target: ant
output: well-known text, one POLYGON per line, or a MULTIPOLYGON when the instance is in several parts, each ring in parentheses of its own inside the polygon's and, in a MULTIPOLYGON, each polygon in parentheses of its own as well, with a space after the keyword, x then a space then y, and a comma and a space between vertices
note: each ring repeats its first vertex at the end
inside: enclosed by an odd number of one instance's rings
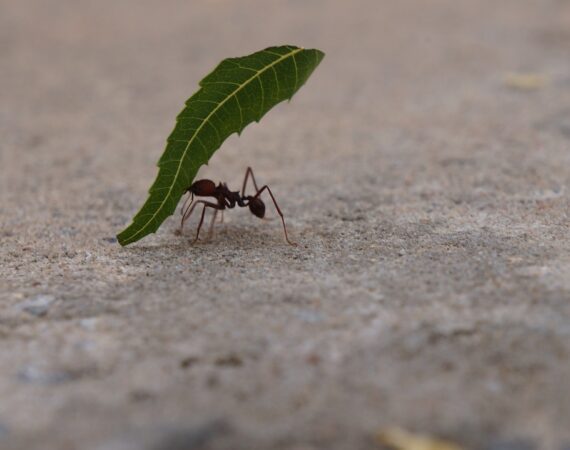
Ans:
POLYGON ((284 217, 268 185, 264 185, 260 190, 258 187, 251 167, 247 167, 241 193, 237 191, 230 191, 226 183, 221 182, 216 186, 212 180, 208 179, 203 179, 196 181, 184 191, 190 193, 190 195, 183 204, 181 211, 182 218, 179 233, 181 234, 185 223, 188 219, 198 204, 204 204, 196 235, 191 244, 197 243, 207 207, 214 209, 214 215, 211 222, 208 236, 212 235, 213 228, 218 211, 222 211, 222 223, 223 221, 223 212, 226 208, 231 209, 237 206, 242 207, 249 207, 250 212, 257 217, 264 218, 265 214, 265 205, 259 196, 266 190, 267 190, 281 219, 286 241, 291 245, 296 246, 297 244, 289 240, 285 223, 284 217), (256 191, 255 195, 245 195, 245 189, 250 176, 256 191), (201 200, 194 201, 194 196, 201 197, 214 197, 216 202, 201 200))

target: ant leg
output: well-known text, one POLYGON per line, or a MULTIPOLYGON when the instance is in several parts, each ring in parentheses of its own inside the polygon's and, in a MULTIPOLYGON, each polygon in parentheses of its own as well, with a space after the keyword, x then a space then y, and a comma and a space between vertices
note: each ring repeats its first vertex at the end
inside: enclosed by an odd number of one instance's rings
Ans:
POLYGON ((181 220, 180 227, 175 233, 181 235, 183 231, 184 223, 186 219, 189 214, 187 214, 194 200, 194 195, 191 191, 190 194, 185 200, 180 211, 181 216, 182 216, 181 220))
POLYGON ((221 210, 221 218, 220 223, 224 223, 224 210, 221 210))
POLYGON ((275 207, 282 221, 284 232, 286 240, 290 245, 297 246, 297 243, 295 243, 289 240, 287 231, 285 223, 284 216, 279 207, 274 196, 273 195, 269 186, 265 185, 260 189, 257 192, 253 198, 255 198, 259 197, 264 190, 268 191, 271 197, 275 207))
MULTIPOLYGON (((218 211, 220 210, 216 209, 213 216, 209 227, 208 236, 208 240, 210 240, 213 236, 213 232, 216 219, 218 211)), ((222 213, 223 215, 223 210, 222 213)))
POLYGON ((200 200, 190 204, 186 210, 181 220, 180 234, 182 233, 183 227, 186 221, 188 220, 196 206, 199 204, 212 204, 209 202, 205 202, 207 201, 200 200))
POLYGON ((191 198, 190 203, 191 204, 194 198, 194 194, 193 192, 189 192, 190 194, 185 200, 180 211, 180 215, 184 215, 184 211, 188 202, 189 198, 190 200, 191 198))
POLYGON ((198 201, 194 203, 190 203, 184 212, 181 221, 179 233, 182 234, 183 228, 186 221, 191 215, 196 206, 200 203, 205 203, 202 201, 198 201))
POLYGON ((258 185, 257 184, 252 170, 251 167, 248 167, 245 174, 244 181, 242 187, 241 196, 243 197, 245 194, 245 190, 249 176, 251 176, 256 192, 259 191, 258 185))
POLYGON ((191 245, 195 244, 198 240, 200 231, 203 223, 206 210, 207 207, 213 208, 216 210, 220 210, 221 206, 217 204, 211 203, 212 202, 201 201, 204 205, 202 212, 195 239, 191 242, 191 245))

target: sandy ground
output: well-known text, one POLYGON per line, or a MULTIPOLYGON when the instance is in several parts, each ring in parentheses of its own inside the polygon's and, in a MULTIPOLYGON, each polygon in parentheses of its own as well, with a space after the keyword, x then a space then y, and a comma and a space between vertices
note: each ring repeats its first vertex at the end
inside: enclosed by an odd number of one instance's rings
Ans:
POLYGON ((1 0, 0 17, 0 449, 183 450, 203 448, 308 450, 375 449, 375 434, 391 425, 448 438, 471 449, 561 449, 570 447, 570 247, 568 219, 570 196, 570 4, 569 0, 239 1, 139 1, 1 0), (247 54, 267 46, 287 43, 323 49, 328 57, 290 104, 282 104, 238 138, 232 136, 201 174, 239 186, 247 165, 253 166, 259 180, 272 186, 300 248, 285 245, 279 221, 259 221, 245 211, 231 211, 211 241, 189 246, 190 236, 175 236, 177 221, 169 218, 157 234, 124 249, 114 239, 144 201, 173 120, 202 77, 222 58, 247 54))

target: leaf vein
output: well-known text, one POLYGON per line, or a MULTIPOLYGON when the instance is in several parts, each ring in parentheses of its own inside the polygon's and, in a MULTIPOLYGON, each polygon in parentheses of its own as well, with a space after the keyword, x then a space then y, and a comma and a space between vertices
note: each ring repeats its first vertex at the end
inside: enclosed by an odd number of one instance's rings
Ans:
MULTIPOLYGON (((258 70, 253 68, 244 66, 234 61, 230 61, 238 67, 255 73, 242 83, 223 82, 227 84, 235 84, 236 88, 231 93, 225 94, 226 98, 219 102, 197 99, 189 101, 189 104, 196 102, 212 104, 216 105, 206 117, 202 119, 202 122, 194 132, 188 141, 181 155, 177 169, 168 187, 168 191, 163 200, 149 203, 149 205, 160 205, 146 222, 133 234, 124 240, 123 245, 134 241, 137 236, 144 232, 163 209, 167 203, 172 201, 171 196, 180 176, 183 165, 183 161, 185 160, 194 141, 197 140, 204 149, 206 153, 206 158, 208 155, 208 150, 200 138, 199 135, 205 123, 209 123, 210 119, 223 107, 230 98, 235 98, 237 103, 240 114, 240 130, 243 129, 243 112, 237 94, 256 78, 258 79, 262 90, 262 107, 264 104, 264 93, 263 86, 260 79, 260 75, 271 68, 274 74, 279 92, 279 84, 276 70, 274 66, 288 58, 292 57, 295 64, 296 72, 296 88, 298 81, 298 70, 295 58, 295 54, 305 50, 302 48, 293 48, 289 52, 283 55, 258 70)), ((150 215, 150 213, 139 216, 139 219, 150 215)), ((215 128, 213 124, 210 125, 215 128)))

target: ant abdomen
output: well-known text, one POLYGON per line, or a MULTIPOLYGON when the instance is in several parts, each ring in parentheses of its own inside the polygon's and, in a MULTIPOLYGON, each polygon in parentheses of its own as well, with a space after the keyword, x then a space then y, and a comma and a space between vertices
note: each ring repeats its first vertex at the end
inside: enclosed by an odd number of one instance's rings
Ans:
POLYGON ((216 188, 215 183, 211 180, 207 179, 203 179, 197 181, 193 183, 189 189, 189 191, 193 193, 197 196, 213 196, 215 192, 216 188))
POLYGON ((249 204, 249 208, 252 213, 259 218, 264 218, 265 214, 265 205, 263 201, 257 197, 255 197, 250 199, 249 204))

